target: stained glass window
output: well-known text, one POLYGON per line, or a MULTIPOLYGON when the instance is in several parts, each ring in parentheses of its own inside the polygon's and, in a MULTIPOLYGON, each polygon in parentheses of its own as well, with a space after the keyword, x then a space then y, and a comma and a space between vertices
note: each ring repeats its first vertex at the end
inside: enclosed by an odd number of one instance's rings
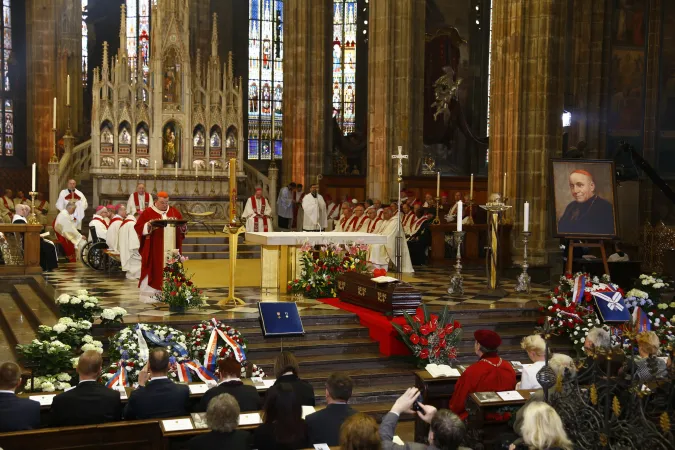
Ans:
POLYGON ((147 83, 148 78, 150 55, 150 0, 126 0, 126 23, 127 51, 133 80, 138 73, 139 63, 143 73, 143 81, 147 83))
POLYGON ((283 66, 283 0, 249 0, 249 64, 248 87, 248 159, 282 159, 282 124, 283 66))
POLYGON ((333 32, 332 55, 332 67, 333 79, 332 94, 333 114, 345 135, 354 131, 355 125, 355 109, 356 87, 355 79, 356 69, 357 0, 333 0, 333 32))
POLYGON ((82 30, 81 42, 82 48, 82 84, 85 88, 87 86, 88 76, 88 27, 86 22, 88 11, 88 0, 81 0, 82 14, 81 18, 82 30))
POLYGON ((0 56, 0 65, 2 69, 2 80, 0 88, 0 95, 2 98, 0 105, 2 115, 0 121, 0 155, 10 156, 14 156, 14 143, 13 139, 14 127, 14 116, 13 101, 10 96, 9 61, 12 50, 12 33, 11 10, 11 0, 2 0, 2 34, 0 37, 1 41, 2 53, 0 56))

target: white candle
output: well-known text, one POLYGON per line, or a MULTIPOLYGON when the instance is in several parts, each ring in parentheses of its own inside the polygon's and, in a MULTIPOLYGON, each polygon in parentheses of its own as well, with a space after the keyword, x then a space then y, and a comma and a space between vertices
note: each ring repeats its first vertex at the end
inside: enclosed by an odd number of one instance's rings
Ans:
POLYGON ((140 176, 140 162, 138 159, 136 162, 136 172, 137 176, 140 176))
POLYGON ((525 232, 529 232, 529 212, 530 214, 529 206, 530 206, 528 202, 524 202, 524 226, 523 231, 525 232))
POLYGON ((176 161, 175 166, 175 175, 177 179, 178 176, 178 164, 176 161))
POLYGON ((70 106, 70 75, 68 75, 67 78, 67 100, 66 105, 69 106, 70 106))
POLYGON ((32 192, 36 192, 36 163, 33 163, 32 166, 32 192))
POLYGON ((507 174, 505 171, 504 176, 503 183, 502 200, 506 199, 506 192, 507 178, 507 174))
POLYGON ((215 174, 215 164, 211 164, 212 172, 212 178, 214 178, 215 174))
POLYGON ((472 200, 473 198, 474 177, 474 176, 473 172, 471 175, 470 184, 470 192, 469 199, 472 200))
POLYGON ((122 168, 123 164, 121 158, 119 161, 118 167, 119 165, 118 174, 120 178, 122 174, 122 168))
POLYGON ((197 164, 195 164, 195 176, 197 179, 198 175, 198 171, 199 165, 197 164))
POLYGON ((436 197, 439 198, 440 198, 440 172, 441 171, 437 172, 437 186, 436 197))
POLYGON ((56 130, 57 123, 56 119, 57 107, 57 99, 58 98, 54 97, 53 102, 53 129, 56 130))
POLYGON ((154 175, 156 178, 157 174, 157 162, 158 161, 154 160, 154 175))
POLYGON ((462 219, 463 209, 463 202, 459 199, 457 206, 457 231, 462 231, 462 223, 463 217, 462 219))

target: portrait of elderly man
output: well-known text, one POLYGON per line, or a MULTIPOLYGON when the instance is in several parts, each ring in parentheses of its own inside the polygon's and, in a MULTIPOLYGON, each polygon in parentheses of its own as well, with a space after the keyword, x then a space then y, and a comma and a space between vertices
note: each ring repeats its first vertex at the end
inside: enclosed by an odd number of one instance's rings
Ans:
POLYGON ((572 201, 568 204, 558 222, 558 233, 569 234, 615 235, 615 228, 614 213, 612 203, 597 194, 594 176, 586 170, 578 169, 569 173, 569 188, 572 201))

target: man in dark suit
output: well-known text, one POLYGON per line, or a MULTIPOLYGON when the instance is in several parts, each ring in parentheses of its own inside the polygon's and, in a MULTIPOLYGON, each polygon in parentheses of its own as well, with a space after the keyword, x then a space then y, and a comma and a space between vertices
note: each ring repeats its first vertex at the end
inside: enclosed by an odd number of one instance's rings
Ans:
POLYGON ((17 397, 15 391, 21 384, 21 372, 19 366, 11 362, 5 362, 0 367, 0 432, 6 432, 27 430, 39 428, 40 424, 40 404, 33 400, 17 397))
POLYGON ((167 418, 188 415, 189 388, 185 385, 176 384, 168 378, 169 364, 169 354, 165 348, 154 348, 149 355, 149 361, 139 374, 139 388, 130 395, 128 403, 124 411, 124 418, 128 420, 140 419, 167 418))
POLYGON ((324 443, 330 446, 340 446, 340 428, 343 422, 350 416, 358 412, 346 404, 352 395, 353 383, 350 377, 339 373, 333 373, 328 378, 326 382, 326 408, 322 410, 309 415, 305 419, 308 425, 310 442, 312 444, 317 444, 324 443))
POLYGON ((210 401, 215 397, 221 394, 230 394, 235 398, 239 406, 241 412, 258 411, 262 409, 262 399, 254 386, 246 385, 240 380, 241 372, 241 364, 233 358, 226 358, 218 361, 218 367, 219 381, 218 386, 209 389, 203 396, 199 403, 195 408, 195 412, 202 412, 206 411, 210 401))
POLYGON ((101 372, 102 361, 101 356, 98 352, 92 350, 84 353, 79 357, 77 370, 79 377, 79 384, 70 390, 54 397, 50 413, 50 425, 55 427, 60 426, 72 426, 97 424, 121 420, 122 410, 120 395, 118 391, 110 389, 96 382, 101 372))

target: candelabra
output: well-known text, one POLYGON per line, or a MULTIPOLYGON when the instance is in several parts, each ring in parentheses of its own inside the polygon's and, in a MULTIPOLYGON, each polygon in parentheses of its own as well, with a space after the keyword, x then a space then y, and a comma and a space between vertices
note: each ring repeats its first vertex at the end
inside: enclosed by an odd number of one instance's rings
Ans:
POLYGON ((473 208, 473 200, 474 199, 470 198, 468 203, 469 209, 469 213, 467 218, 466 219, 466 224, 469 225, 474 225, 473 214, 472 212, 473 208))
POLYGON ((176 175, 175 178, 174 190, 173 193, 175 194, 179 194, 178 185, 178 175, 176 175))
POLYGON ((156 182, 157 184, 157 176, 155 172, 153 179, 153 189, 152 194, 156 196, 157 192, 158 192, 157 189, 156 182))
POLYGON ((436 202, 436 215, 432 222, 432 224, 436 225, 440 225, 441 222, 439 216, 439 211, 440 199, 438 196, 435 198, 436 202))
POLYGON ((531 277, 527 271, 529 266, 528 261, 528 255, 527 251, 528 247, 528 243, 531 232, 523 232, 522 237, 524 248, 524 253, 522 267, 522 273, 518 276, 517 280, 517 284, 515 288, 515 292, 522 292, 530 294, 531 290, 531 277))
POLYGON ((199 189, 199 182, 198 175, 195 175, 195 189, 193 193, 193 194, 198 195, 200 194, 199 189))
POLYGON ((450 286, 447 291, 450 295, 460 295, 460 296, 464 294, 463 283, 463 277, 461 273, 462 268, 461 259, 461 245, 463 241, 465 233, 464 231, 453 231, 453 239, 457 250, 456 255, 455 273, 452 277, 450 281, 450 286))
POLYGON ((211 178, 211 189, 209 193, 210 196, 215 196, 216 194, 215 187, 215 183, 213 175, 211 178))
POLYGON ((29 194, 31 198, 31 213, 28 218, 27 220, 28 224, 35 225, 41 224, 37 218, 35 211, 35 197, 37 196, 37 192, 33 191, 32 190, 29 194))
POLYGON ((119 194, 123 194, 122 181, 122 177, 121 172, 118 176, 118 186, 117 193, 119 194))
POLYGON ((495 298, 502 298, 508 295, 506 291, 499 287, 499 275, 498 271, 499 265, 499 241, 500 235, 499 230, 499 226, 502 222, 502 218, 506 210, 511 207, 504 203, 498 194, 493 194, 485 205, 479 205, 488 212, 488 243, 489 241, 487 260, 487 268, 488 284, 487 288, 479 293, 479 295, 495 298))

